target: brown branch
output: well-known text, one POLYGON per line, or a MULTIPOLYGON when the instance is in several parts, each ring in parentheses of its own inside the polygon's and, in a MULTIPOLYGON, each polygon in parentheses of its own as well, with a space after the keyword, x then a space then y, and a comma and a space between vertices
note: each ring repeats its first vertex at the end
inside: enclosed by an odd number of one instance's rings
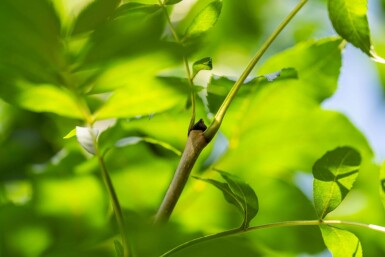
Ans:
POLYGON ((188 138, 185 148, 178 166, 171 183, 168 189, 160 207, 155 217, 155 224, 158 224, 167 222, 180 196, 187 181, 191 171, 198 157, 202 150, 206 147, 208 143, 206 139, 203 134, 205 127, 201 119, 193 128, 190 132, 188 138))

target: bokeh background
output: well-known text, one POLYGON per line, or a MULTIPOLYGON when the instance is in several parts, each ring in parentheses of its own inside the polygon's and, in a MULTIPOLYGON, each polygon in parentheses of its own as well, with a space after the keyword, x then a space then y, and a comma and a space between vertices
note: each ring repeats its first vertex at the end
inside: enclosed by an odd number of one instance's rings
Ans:
MULTIPOLYGON (((113 240, 119 238, 106 191, 100 176, 97 161, 80 147, 75 138, 62 139, 73 127, 84 125, 81 121, 51 113, 37 111, 29 105, 20 104, 19 92, 13 89, 14 82, 23 79, 33 84, 54 83, 58 81, 52 70, 66 71, 66 61, 75 67, 79 62, 89 66, 76 74, 83 79, 93 74, 102 73, 93 83, 96 93, 138 81, 143 84, 154 82, 143 78, 161 70, 163 74, 184 74, 183 65, 179 58, 177 46, 167 46, 165 52, 151 52, 152 44, 130 49, 128 42, 134 41, 126 31, 135 28, 136 21, 126 27, 119 24, 110 30, 97 27, 93 41, 87 41, 94 32, 71 32, 70 27, 84 8, 92 1, 68 0, 11 1, 0 0, 0 190, 0 257, 114 256, 113 240), (54 55, 60 47, 63 60, 54 55), (60 43, 56 43, 56 35, 60 35, 60 43)), ((194 171, 195 175, 219 178, 209 167, 213 166, 237 174, 246 180, 256 190, 261 202, 260 214, 252 225, 286 220, 315 218, 311 200, 312 179, 311 164, 326 151, 340 144, 348 144, 357 148, 363 157, 363 168, 356 188, 332 217, 385 225, 385 215, 379 194, 378 178, 379 168, 385 158, 385 66, 372 61, 360 51, 348 45, 343 53, 341 74, 335 94, 316 104, 291 104, 282 92, 269 98, 271 92, 280 91, 276 87, 262 91, 261 98, 250 100, 252 109, 242 116, 238 108, 243 98, 236 102, 213 145, 206 149, 194 171), (242 123, 232 124, 233 118, 246 120, 242 123), (273 101, 264 104, 265 99, 273 101)), ((139 143, 122 148, 112 149, 107 156, 107 162, 133 237, 141 256, 156 256, 177 244, 201 235, 236 227, 241 221, 240 215, 225 202, 220 192, 200 182, 192 180, 177 207, 170 225, 155 231, 148 220, 155 212, 178 161, 178 156, 168 150, 153 144, 139 143)), ((237 77, 266 37, 298 1, 266 0, 223 0, 223 9, 217 24, 202 41, 191 47, 189 62, 208 56, 213 58, 213 70, 199 73, 196 82, 205 87, 211 74, 237 77)), ((330 256, 323 244, 318 228, 300 227, 268 230, 215 241, 194 247, 175 256, 330 256)), ((102 143, 128 136, 144 136, 158 139, 182 151, 184 145, 190 112, 179 100, 173 109, 150 116, 122 118, 115 128, 100 138, 102 143)), ((326 1, 314 0, 309 2, 271 47, 253 74, 257 76, 265 61, 272 56, 301 42, 336 35, 328 19, 326 1)), ((373 43, 380 55, 385 57, 385 0, 369 0, 369 18, 373 43)), ((171 20, 176 24, 179 32, 183 31, 198 11, 211 1, 205 0, 184 0, 171 10, 171 20)), ((385 256, 384 235, 361 229, 352 229, 363 242, 364 256, 385 256)), ((169 30, 161 24, 150 28, 140 42, 150 42, 156 38, 171 40, 169 30)), ((211 117, 203 100, 198 113, 207 120, 211 117)), ((99 101, 89 98, 88 102, 93 106, 98 106, 99 101)), ((137 2, 149 4, 158 2, 149 0, 137 2)), ((142 93, 138 89, 133 95, 142 93)))

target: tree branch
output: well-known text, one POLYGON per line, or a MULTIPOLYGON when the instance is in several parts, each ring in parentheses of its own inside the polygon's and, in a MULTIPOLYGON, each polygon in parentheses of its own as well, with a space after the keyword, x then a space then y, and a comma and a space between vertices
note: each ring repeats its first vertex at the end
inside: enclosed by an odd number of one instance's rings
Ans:
POLYGON ((182 192, 190 174, 193 167, 198 157, 202 150, 206 147, 208 143, 205 138, 202 130, 194 130, 194 129, 190 131, 188 139, 185 148, 178 166, 171 183, 168 189, 160 207, 155 217, 155 224, 158 224, 167 222, 182 192))

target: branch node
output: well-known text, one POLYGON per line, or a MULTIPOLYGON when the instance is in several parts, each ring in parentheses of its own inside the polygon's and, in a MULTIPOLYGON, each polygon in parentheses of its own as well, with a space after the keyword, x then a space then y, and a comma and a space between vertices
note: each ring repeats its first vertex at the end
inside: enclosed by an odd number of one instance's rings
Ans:
POLYGON ((191 131, 194 130, 199 130, 203 132, 207 129, 207 127, 204 122, 203 119, 201 119, 191 127, 188 133, 189 135, 191 131))

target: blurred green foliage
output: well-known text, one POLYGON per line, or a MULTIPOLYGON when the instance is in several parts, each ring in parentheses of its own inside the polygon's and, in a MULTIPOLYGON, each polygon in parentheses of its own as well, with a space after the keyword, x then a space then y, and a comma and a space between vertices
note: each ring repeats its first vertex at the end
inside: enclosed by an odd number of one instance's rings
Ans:
MULTIPOLYGON (((119 239, 118 230, 96 160, 81 148, 75 138, 62 138, 76 126, 83 126, 87 119, 112 127, 101 134, 100 143, 127 221, 127 230, 136 248, 137 256, 158 256, 176 245, 199 236, 239 226, 243 219, 223 198, 220 191, 199 181, 190 180, 167 227, 153 228, 151 221, 177 165, 179 156, 165 147, 144 140, 124 147, 113 147, 118 140, 129 137, 152 138, 183 151, 190 117, 188 86, 183 69, 183 54, 192 63, 210 55, 213 61, 213 71, 201 71, 196 78, 198 92, 197 117, 210 121, 213 109, 226 94, 232 77, 237 77, 260 44, 296 2, 288 1, 224 0, 221 15, 209 32, 185 42, 184 48, 174 42, 164 14, 157 1, 135 1, 0 0, 0 256, 13 257, 115 256, 113 240, 119 239), (205 88, 212 75, 207 98, 205 88)), ((327 151, 343 145, 354 147, 362 155, 362 167, 357 182, 341 206, 329 214, 333 218, 346 219, 385 225, 385 212, 381 205, 378 183, 379 167, 372 163, 373 153, 365 138, 343 114, 322 109, 320 104, 335 93, 341 64, 342 40, 333 36, 324 1, 311 1, 274 44, 250 79, 291 67, 299 75, 259 85, 247 82, 230 108, 221 128, 221 133, 202 154, 193 173, 215 178, 213 167, 241 176, 256 192, 259 200, 259 212, 251 225, 288 220, 317 218, 314 208, 298 178, 311 176, 312 165, 327 151), (331 36, 320 40, 312 38, 331 36)), ((326 250, 318 227, 295 227, 265 230, 212 241, 186 249, 174 256, 301 256, 321 253, 326 250)), ((169 1, 168 11, 177 32, 182 37, 186 30, 196 32, 200 27, 188 28, 200 11, 212 2, 208 0, 188 1, 169 1)), ((352 229, 362 243, 364 256, 385 256, 384 236, 371 231, 352 229)))

